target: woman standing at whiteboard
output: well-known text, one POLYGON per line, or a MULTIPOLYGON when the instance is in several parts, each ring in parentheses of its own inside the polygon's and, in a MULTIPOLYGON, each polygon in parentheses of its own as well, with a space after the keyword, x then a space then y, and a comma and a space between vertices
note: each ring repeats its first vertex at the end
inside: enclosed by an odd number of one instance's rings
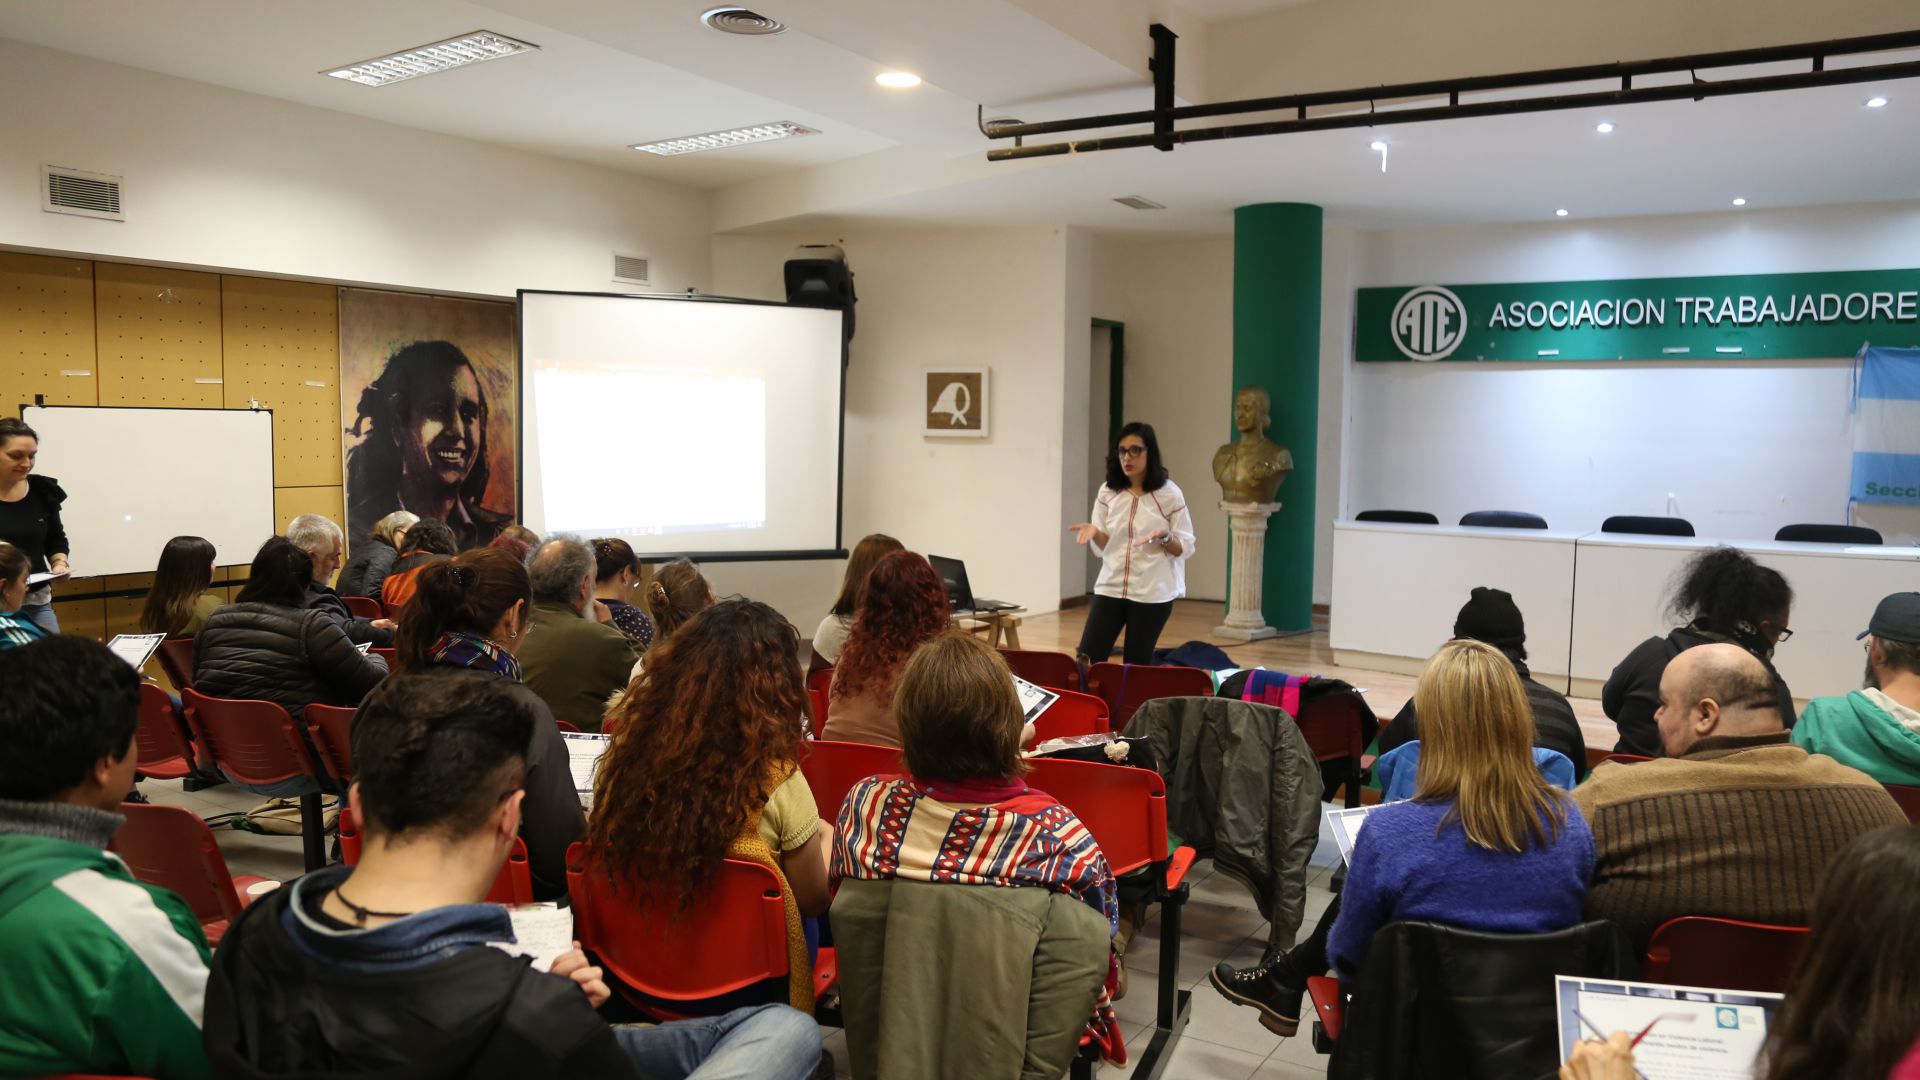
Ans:
MULTIPOLYGON (((23 421, 15 418, 0 418, 0 539, 12 544, 29 557, 32 573, 67 574, 69 544, 59 513, 66 494, 54 479, 33 473, 38 451, 37 433, 23 421)), ((51 584, 43 583, 29 590, 19 613, 50 632, 58 633, 59 626, 53 610, 51 584)))
POLYGON ((1184 561, 1192 556, 1195 540, 1192 521, 1184 495, 1165 469, 1152 426, 1134 421, 1122 427, 1107 462, 1108 478, 1097 494, 1090 522, 1072 526, 1076 539, 1101 555, 1102 564, 1077 652, 1089 664, 1107 660, 1121 631, 1125 629, 1124 661, 1131 664, 1151 664, 1157 640, 1170 615, 1173 600, 1184 595, 1184 561))

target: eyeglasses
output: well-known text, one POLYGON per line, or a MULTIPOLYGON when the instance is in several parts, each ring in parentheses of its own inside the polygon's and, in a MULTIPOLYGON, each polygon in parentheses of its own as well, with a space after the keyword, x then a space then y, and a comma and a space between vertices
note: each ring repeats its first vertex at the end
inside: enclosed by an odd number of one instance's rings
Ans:
POLYGON ((1121 457, 1131 457, 1143 455, 1147 454, 1147 448, 1143 446, 1119 446, 1116 451, 1117 455, 1121 457))
POLYGON ((1779 633, 1778 642, 1787 642, 1793 635, 1794 631, 1787 628, 1782 628, 1779 633))

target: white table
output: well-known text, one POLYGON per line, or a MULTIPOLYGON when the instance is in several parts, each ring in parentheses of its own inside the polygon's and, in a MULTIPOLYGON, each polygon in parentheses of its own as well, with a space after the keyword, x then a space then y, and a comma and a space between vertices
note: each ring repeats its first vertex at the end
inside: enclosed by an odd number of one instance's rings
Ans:
POLYGON ((1337 664, 1416 675, 1434 650, 1451 636, 1454 620, 1475 586, 1492 586, 1512 593, 1526 623, 1529 663, 1537 679, 1563 690, 1571 655, 1570 628, 1574 607, 1576 544, 1583 532, 1499 529, 1358 522, 1335 522, 1329 641, 1337 664))

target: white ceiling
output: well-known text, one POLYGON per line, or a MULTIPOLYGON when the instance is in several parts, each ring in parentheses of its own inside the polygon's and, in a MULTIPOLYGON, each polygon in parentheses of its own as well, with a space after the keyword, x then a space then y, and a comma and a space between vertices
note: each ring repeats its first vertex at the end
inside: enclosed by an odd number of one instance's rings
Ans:
POLYGON ((1254 14, 1316 1, 1312 0, 1176 0, 1180 6, 1204 21, 1213 22, 1254 14))

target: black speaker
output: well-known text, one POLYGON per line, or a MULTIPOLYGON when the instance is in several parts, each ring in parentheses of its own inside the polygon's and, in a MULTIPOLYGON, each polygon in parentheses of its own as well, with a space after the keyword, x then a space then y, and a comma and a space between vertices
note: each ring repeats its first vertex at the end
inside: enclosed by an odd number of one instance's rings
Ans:
POLYGON ((843 342, 850 342, 855 330, 854 308, 857 301, 853 284, 853 274, 847 264, 843 250, 836 245, 807 245, 796 249, 784 265, 784 277, 788 302, 792 304, 839 310, 843 316, 843 342))

